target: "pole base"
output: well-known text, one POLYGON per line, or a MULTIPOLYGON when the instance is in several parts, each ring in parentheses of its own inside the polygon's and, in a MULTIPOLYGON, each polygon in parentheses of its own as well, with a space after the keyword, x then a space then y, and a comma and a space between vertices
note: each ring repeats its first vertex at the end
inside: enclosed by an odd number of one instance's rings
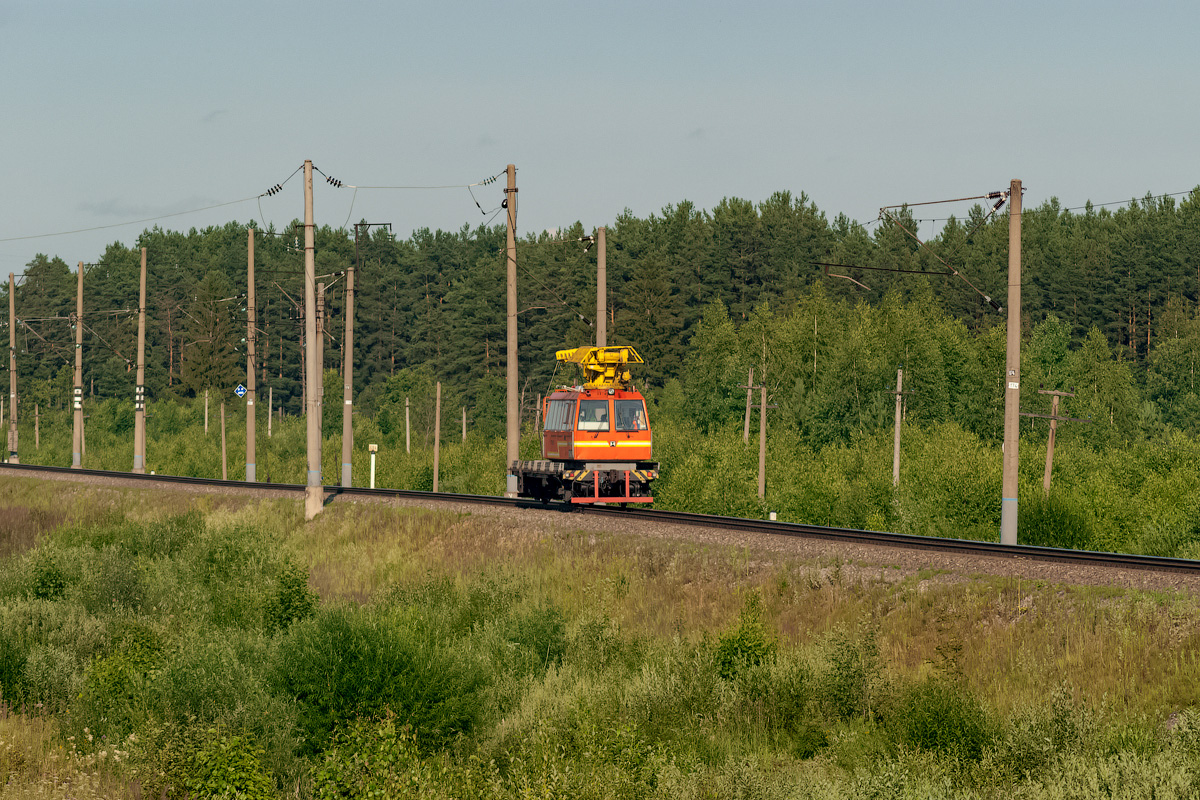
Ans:
POLYGON ((1018 545, 1018 502, 1016 498, 1002 498, 1002 510, 1000 540, 1002 545, 1018 545))
POLYGON ((322 511, 324 504, 324 491, 322 486, 306 486, 305 493, 305 520, 310 521, 318 514, 322 511))

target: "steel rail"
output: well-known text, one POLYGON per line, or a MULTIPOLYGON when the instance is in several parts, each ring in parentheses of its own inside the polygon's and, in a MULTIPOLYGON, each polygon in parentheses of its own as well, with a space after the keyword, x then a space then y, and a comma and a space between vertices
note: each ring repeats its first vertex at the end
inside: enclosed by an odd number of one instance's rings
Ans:
MULTIPOLYGON (((1010 559, 1194 574, 1200 574, 1200 560, 1023 545, 1005 545, 994 542, 923 536, 775 521, 760 520, 657 509, 543 503, 536 499, 383 488, 345 487, 331 485, 323 487, 328 495, 395 498, 520 508, 545 509, 673 524, 888 547, 914 549, 1010 559)), ((0 464, 0 471, 42 473, 99 477, 147 483, 170 483, 248 491, 279 491, 303 494, 305 485, 196 478, 187 476, 79 469, 22 464, 18 465, 0 464)))

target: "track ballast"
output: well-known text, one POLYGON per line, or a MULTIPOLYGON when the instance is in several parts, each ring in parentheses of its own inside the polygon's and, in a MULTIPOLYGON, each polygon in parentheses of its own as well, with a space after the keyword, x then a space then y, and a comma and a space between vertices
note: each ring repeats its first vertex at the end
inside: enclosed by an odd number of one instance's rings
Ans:
MULTIPOLYGON (((391 498, 516 508, 557 509, 565 512, 636 519, 716 529, 859 544, 1011 559, 1200 575, 1200 560, 1077 550, 920 536, 775 521, 758 520, 655 509, 589 505, 545 504, 531 499, 399 489, 325 486, 324 491, 331 496, 391 498)), ((0 469, 7 473, 54 474, 60 476, 98 477, 147 484, 178 484, 227 490, 268 491, 303 494, 304 485, 196 478, 192 477, 29 465, 0 464, 0 469)))

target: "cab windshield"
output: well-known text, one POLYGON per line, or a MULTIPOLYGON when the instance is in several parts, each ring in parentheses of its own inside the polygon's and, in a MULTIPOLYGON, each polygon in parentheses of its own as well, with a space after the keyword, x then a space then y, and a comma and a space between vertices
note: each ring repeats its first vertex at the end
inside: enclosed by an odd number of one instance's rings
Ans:
POLYGON ((616 431, 642 431, 647 430, 646 418, 643 401, 639 399, 614 400, 616 423, 616 431))
POLYGON ((581 400, 579 405, 578 424, 578 430, 585 431, 609 431, 608 408, 608 400, 581 400))

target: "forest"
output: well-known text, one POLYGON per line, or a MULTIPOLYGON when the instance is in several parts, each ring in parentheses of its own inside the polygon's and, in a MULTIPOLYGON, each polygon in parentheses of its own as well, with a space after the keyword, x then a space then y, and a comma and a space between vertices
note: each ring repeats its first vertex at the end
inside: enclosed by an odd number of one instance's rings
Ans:
MULTIPOLYGON (((1008 217, 975 205, 964 219, 949 218, 924 246, 913 236, 926 228, 908 209, 865 226, 840 215, 830 221, 807 195, 779 192, 759 203, 730 197, 709 211, 682 201, 642 220, 625 211, 607 231, 609 343, 635 345, 648 363, 636 377, 650 396, 683 396, 688 414, 704 427, 740 422, 749 367, 769 387, 775 420, 796 428, 804 444, 820 448, 889 426, 896 369, 905 368, 906 412, 911 421, 952 421, 990 443, 1000 438, 1005 317, 983 295, 1005 302, 1008 261, 1008 217), (948 264, 968 280, 946 274, 948 264)), ((1200 346, 1200 191, 1199 187, 1183 198, 1146 196, 1115 208, 1064 209, 1054 200, 1023 212, 1022 411, 1048 414, 1050 402, 1037 389, 1076 390, 1064 411, 1091 424, 1064 426, 1063 434, 1103 445, 1173 431, 1200 433, 1200 401, 1194 385, 1200 346)), ((385 228, 316 230, 317 274, 325 276, 324 369, 341 371, 346 271, 356 264, 354 388, 357 411, 384 417, 419 385, 443 382, 449 408, 467 407, 471 427, 486 435, 502 434, 505 370, 504 227, 464 227, 458 231, 420 230, 399 241, 385 228)), ((148 250, 147 386, 148 400, 197 397, 207 390, 233 403, 233 388, 245 379, 247 231, 254 224, 234 222, 200 231, 145 230, 130 247, 116 242, 84 270, 84 389, 86 397, 134 399, 139 249, 148 250)), ((555 376, 554 350, 594 341, 596 251, 585 238, 594 233, 578 223, 554 232, 524 233, 518 243, 520 379, 524 413, 532 414, 535 397, 566 376, 555 376)), ((63 407, 70 394, 76 280, 72 264, 38 253, 15 290, 20 409, 63 407)), ((288 415, 301 411, 303 307, 301 225, 255 232, 259 403, 270 394, 288 415)))

